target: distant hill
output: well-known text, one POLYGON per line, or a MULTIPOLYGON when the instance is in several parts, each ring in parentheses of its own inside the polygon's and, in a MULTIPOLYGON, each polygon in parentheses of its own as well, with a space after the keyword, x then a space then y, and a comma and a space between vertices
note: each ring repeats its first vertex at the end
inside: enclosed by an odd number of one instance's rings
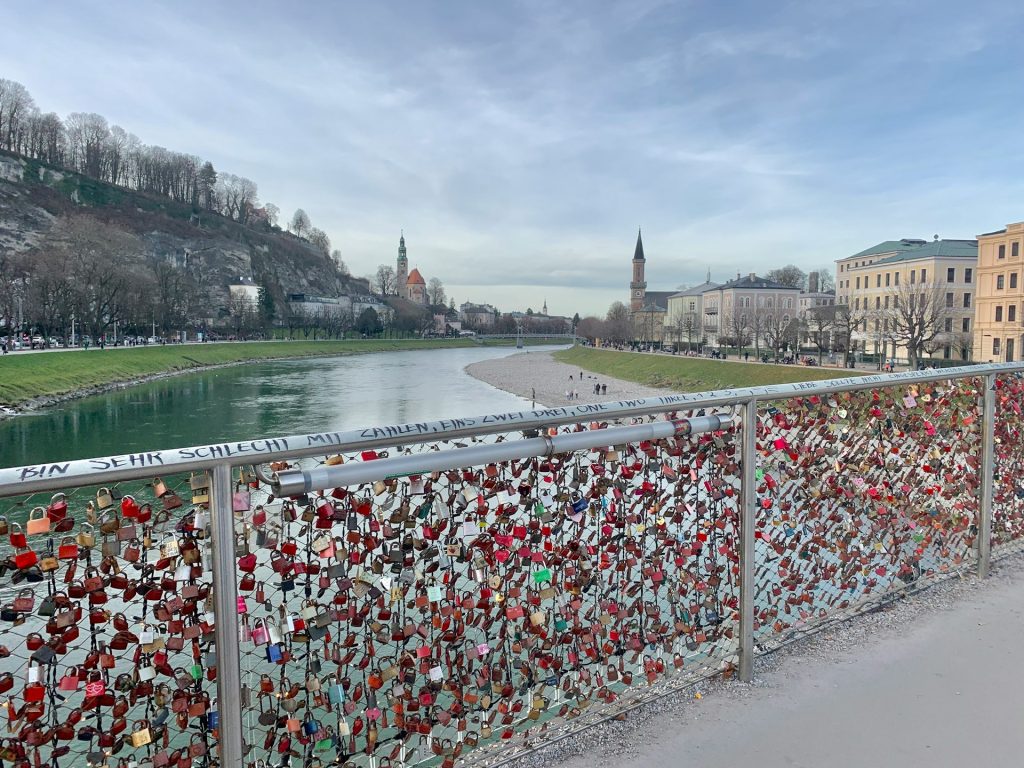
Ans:
POLYGON ((166 262, 178 268, 200 269, 210 317, 215 317, 215 308, 228 306, 228 285, 246 277, 267 285, 282 316, 283 304, 289 292, 331 296, 342 294, 362 295, 368 292, 367 282, 342 274, 331 259, 307 241, 260 221, 248 225, 171 199, 123 188, 76 173, 44 165, 39 161, 0 151, 0 256, 24 254, 30 258, 45 249, 49 238, 70 218, 92 217, 107 227, 131 236, 133 258, 146 263, 166 262))

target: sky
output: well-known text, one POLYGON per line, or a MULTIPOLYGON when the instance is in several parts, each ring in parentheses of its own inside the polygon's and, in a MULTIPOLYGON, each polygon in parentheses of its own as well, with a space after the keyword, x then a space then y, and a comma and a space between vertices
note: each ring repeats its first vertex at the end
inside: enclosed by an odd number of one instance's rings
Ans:
POLYGON ((551 314, 603 314, 614 300, 626 301, 637 228, 643 228, 649 290, 667 290, 712 278, 719 281, 792 263, 806 270, 834 267, 834 261, 884 240, 905 237, 969 238, 1024 218, 1024 176, 1021 172, 1024 5, 1004 0, 789 0, 596 2, 592 0, 325 2, 82 0, 71 4, 2 0, 0 75, 26 85, 43 111, 99 113, 149 143, 196 155, 258 183, 261 201, 276 203, 286 219, 299 206, 327 233, 354 274, 365 276, 396 257, 399 232, 405 231, 411 267, 441 280, 456 301, 489 302, 504 310, 548 307, 551 314))

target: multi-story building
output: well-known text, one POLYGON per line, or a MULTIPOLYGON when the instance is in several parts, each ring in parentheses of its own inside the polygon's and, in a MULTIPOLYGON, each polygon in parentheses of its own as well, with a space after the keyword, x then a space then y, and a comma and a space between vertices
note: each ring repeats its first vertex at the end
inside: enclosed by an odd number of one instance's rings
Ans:
POLYGON ((979 361, 1009 362, 1021 359, 1024 342, 1024 282, 1021 251, 1024 238, 1024 222, 1007 224, 1003 230, 979 235, 976 283, 976 319, 973 341, 974 358, 979 361))
POLYGON ((859 350, 902 361, 909 359, 908 335, 915 334, 924 341, 918 353, 934 358, 968 360, 972 348, 977 259, 977 240, 946 239, 930 241, 906 238, 896 241, 886 241, 836 262, 837 304, 847 306, 856 326, 850 340, 859 350), (914 317, 908 317, 907 306, 917 306, 914 317))
POLYGON ((795 329, 799 308, 800 289, 769 280, 752 273, 745 277, 738 275, 736 279, 705 291, 702 295, 704 322, 704 335, 711 346, 726 345, 744 347, 753 345, 771 349, 790 325, 795 329))
POLYGON ((467 326, 478 329, 482 329, 491 328, 495 325, 498 314, 497 310, 492 306, 488 304, 475 304, 471 302, 464 302, 459 308, 460 321, 467 326))
POLYGON ((718 284, 711 281, 709 270, 706 282, 673 294, 667 299, 667 311, 664 318, 664 338, 679 344, 686 343, 688 348, 699 346, 704 338, 703 317, 703 293, 718 288, 718 284))

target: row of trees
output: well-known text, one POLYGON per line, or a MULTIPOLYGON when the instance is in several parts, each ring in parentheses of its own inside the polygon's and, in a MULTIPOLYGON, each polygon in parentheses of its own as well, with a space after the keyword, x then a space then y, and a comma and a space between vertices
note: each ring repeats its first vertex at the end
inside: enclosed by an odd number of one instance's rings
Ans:
MULTIPOLYGON (((68 338, 74 320, 77 335, 88 335, 97 341, 117 326, 121 333, 148 336, 155 329, 158 335, 175 330, 194 328, 196 319, 208 315, 209 294, 194 274, 160 258, 144 259, 139 256, 145 250, 134 236, 87 216, 72 216, 60 221, 44 245, 35 252, 20 254, 0 249, 0 320, 5 328, 30 328, 46 337, 68 338)), ((269 299, 270 317, 266 317, 266 302, 262 302, 265 321, 272 319, 273 301, 269 299)))
MULTIPOLYGON (((20 83, 0 78, 0 149, 40 161, 51 166, 68 169, 117 186, 161 196, 192 206, 195 210, 213 212, 245 225, 279 229, 280 209, 273 203, 260 204, 257 184, 248 178, 216 170, 212 163, 193 155, 144 144, 137 136, 116 125, 112 126, 100 114, 75 112, 62 119, 55 113, 42 113, 28 90, 20 83)), ((348 274, 338 251, 332 251, 328 235, 313 225, 305 211, 299 208, 288 223, 288 227, 297 237, 307 240, 327 258, 333 258, 343 273, 348 274)))

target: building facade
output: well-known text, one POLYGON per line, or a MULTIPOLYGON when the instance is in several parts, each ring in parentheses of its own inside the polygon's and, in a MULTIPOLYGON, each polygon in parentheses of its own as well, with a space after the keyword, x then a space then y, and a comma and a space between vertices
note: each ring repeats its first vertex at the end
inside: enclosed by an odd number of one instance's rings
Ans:
POLYGON ((975 360, 986 362, 1009 362, 1021 360, 1024 343, 1024 276, 1022 272, 1022 242, 1024 238, 1024 222, 1007 224, 1004 229, 978 236, 975 330, 972 341, 975 360))
POLYGON ((704 283, 675 293, 668 298, 664 322, 664 340, 673 342, 677 345, 686 344, 688 349, 700 347, 704 339, 704 310, 703 297, 704 293, 717 289, 719 285, 711 281, 709 271, 707 279, 704 283))
POLYGON ((702 295, 702 306, 704 322, 704 336, 710 346, 762 347, 766 349, 779 349, 787 338, 786 334, 797 328, 800 289, 769 280, 751 273, 745 277, 738 275, 736 279, 705 291, 702 295))
POLYGON ((837 304, 848 307, 855 326, 850 342, 860 351, 906 362, 910 356, 906 340, 912 332, 927 338, 919 354, 931 359, 970 360, 974 334, 974 301, 978 255, 977 241, 949 239, 930 241, 906 238, 896 241, 887 241, 836 262, 837 304), (920 327, 916 331, 909 328, 913 323, 920 327), (908 309, 914 301, 918 309, 908 309))

